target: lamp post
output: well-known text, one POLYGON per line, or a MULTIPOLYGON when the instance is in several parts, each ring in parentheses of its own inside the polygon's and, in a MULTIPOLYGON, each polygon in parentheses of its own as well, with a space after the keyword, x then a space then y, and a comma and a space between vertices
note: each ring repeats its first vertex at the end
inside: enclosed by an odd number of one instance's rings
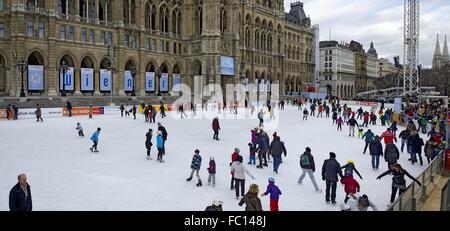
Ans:
POLYGON ((162 73, 161 68, 162 67, 158 67, 157 72, 156 70, 156 74, 158 79, 158 84, 159 82, 157 92, 157 96, 161 96, 160 87, 160 83, 161 85, 160 81, 162 73))
POLYGON ((62 89, 61 96, 65 97, 66 96, 65 87, 66 83, 65 76, 68 70, 68 66, 67 66, 65 61, 62 61, 62 64, 60 66, 60 72, 62 72, 63 76, 62 85, 62 89))
POLYGON ((130 73, 132 77, 133 82, 132 85, 132 89, 131 96, 136 96, 135 91, 135 82, 136 70, 135 66, 132 66, 130 69, 130 73))
POLYGON ((24 82, 24 73, 27 69, 27 62, 23 57, 17 60, 17 67, 19 71, 21 74, 21 86, 20 97, 25 97, 24 82))

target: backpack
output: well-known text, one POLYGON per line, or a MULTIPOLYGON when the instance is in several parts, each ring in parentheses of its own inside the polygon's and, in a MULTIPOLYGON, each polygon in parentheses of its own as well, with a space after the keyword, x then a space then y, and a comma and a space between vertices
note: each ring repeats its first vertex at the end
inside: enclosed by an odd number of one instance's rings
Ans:
POLYGON ((311 163, 309 158, 306 154, 302 154, 300 158, 300 163, 301 167, 309 167, 311 163))

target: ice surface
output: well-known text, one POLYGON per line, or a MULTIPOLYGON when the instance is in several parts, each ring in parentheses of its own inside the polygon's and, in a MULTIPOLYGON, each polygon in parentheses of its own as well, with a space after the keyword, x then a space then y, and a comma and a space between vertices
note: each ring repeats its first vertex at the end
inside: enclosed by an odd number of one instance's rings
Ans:
MULTIPOLYGON (((211 120, 178 120, 169 115, 164 119, 157 118, 166 128, 168 132, 166 147, 165 164, 156 162, 156 141, 154 137, 151 155, 155 160, 146 160, 145 134, 149 128, 157 130, 156 124, 145 123, 141 114, 135 122, 131 117, 122 117, 114 115, 105 115, 89 120, 87 116, 67 118, 44 118, 44 123, 37 123, 32 120, 4 121, 0 122, 0 210, 8 210, 8 195, 19 173, 25 172, 31 186, 34 210, 73 210, 77 211, 92 210, 171 210, 193 211, 203 210, 217 197, 224 201, 223 210, 244 211, 244 206, 239 208, 234 191, 230 191, 230 174, 229 165, 234 147, 240 148, 246 166, 256 179, 246 178, 246 191, 251 183, 258 184, 261 192, 265 191, 268 177, 273 175, 272 166, 261 170, 246 164, 248 160, 248 144, 250 140, 250 130, 258 125, 257 119, 241 120, 220 120, 221 131, 219 137, 221 141, 213 141, 212 137, 211 120), (196 178, 191 182, 185 182, 189 174, 193 151, 198 148, 203 158, 201 173, 204 187, 196 188, 196 178), (210 156, 214 156, 217 164, 216 188, 207 185, 207 168, 210 156), (102 128, 99 145, 100 153, 91 153, 88 148, 92 145, 89 137, 98 126, 102 128), (77 122, 81 122, 86 138, 79 138, 75 129, 77 122)), ((301 112, 291 106, 280 113, 280 123, 276 130, 287 148, 288 154, 279 169, 279 174, 275 176, 277 184, 283 193, 279 201, 280 210, 309 210, 330 211, 339 210, 339 204, 343 202, 345 195, 342 185, 338 182, 337 195, 338 206, 333 207, 324 203, 325 191, 317 195, 307 175, 302 185, 297 184, 301 171, 299 164, 299 157, 307 146, 311 147, 316 163, 316 171, 315 176, 320 188, 325 189, 325 184, 321 179, 320 172, 323 161, 328 158, 330 150, 337 154, 337 160, 343 165, 349 160, 353 160, 364 179, 355 178, 361 184, 361 193, 365 193, 381 209, 385 209, 390 196, 392 178, 388 176, 376 181, 376 176, 387 170, 387 164, 381 158, 380 170, 376 172, 371 169, 371 156, 362 154, 364 143, 362 139, 348 137, 348 127, 344 125, 342 132, 337 132, 330 118, 317 118, 309 117, 307 122, 301 120, 301 112)), ((407 160, 410 156, 403 152, 400 162, 412 175, 417 176, 424 170, 425 166, 412 166, 407 160)), ((379 125, 371 128, 379 136, 386 128, 379 125)), ((269 210, 269 198, 265 196, 262 200, 264 210, 269 210)), ((269 129, 268 134, 271 139, 274 131, 269 129)))

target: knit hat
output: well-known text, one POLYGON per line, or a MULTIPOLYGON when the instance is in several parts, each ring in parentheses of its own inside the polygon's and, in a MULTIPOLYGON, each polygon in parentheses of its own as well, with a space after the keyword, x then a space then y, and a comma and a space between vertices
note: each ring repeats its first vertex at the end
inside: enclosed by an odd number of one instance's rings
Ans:
POLYGON ((329 152, 330 158, 336 158, 336 154, 334 152, 330 152, 330 154, 329 152))
POLYGON ((348 164, 354 164, 354 162, 352 160, 348 160, 348 164))
POLYGON ((223 201, 220 199, 214 199, 212 203, 214 206, 219 206, 223 204, 223 201))
POLYGON ((311 152, 311 149, 308 147, 307 146, 305 150, 308 152, 311 152))
POLYGON ((240 153, 240 149, 239 148, 235 148, 234 151, 236 153, 240 153))
POLYGON ((270 182, 275 183, 275 178, 273 177, 269 177, 268 180, 270 182))

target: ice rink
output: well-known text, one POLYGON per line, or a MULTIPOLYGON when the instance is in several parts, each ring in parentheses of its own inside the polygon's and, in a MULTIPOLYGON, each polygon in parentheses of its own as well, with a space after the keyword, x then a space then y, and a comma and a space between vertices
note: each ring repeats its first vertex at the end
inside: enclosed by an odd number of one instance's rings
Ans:
MULTIPOLYGON (((157 122, 161 122, 168 132, 166 147, 165 163, 156 163, 156 124, 145 123, 142 114, 136 120, 118 115, 95 116, 91 121, 86 116, 67 118, 44 118, 44 123, 37 123, 33 120, 0 121, 0 210, 8 210, 8 197, 10 188, 17 183, 17 175, 23 172, 27 174, 33 197, 33 210, 38 211, 61 210, 65 211, 104 210, 171 210, 194 211, 204 210, 217 197, 224 201, 223 210, 241 211, 246 208, 238 206, 234 191, 230 191, 230 172, 229 165, 234 147, 240 148, 246 167, 257 179, 246 178, 246 192, 250 184, 255 183, 259 185, 261 193, 265 191, 268 177, 273 175, 272 164, 262 170, 248 164, 248 144, 251 140, 250 130, 258 126, 258 119, 220 120, 221 131, 219 137, 221 141, 213 141, 212 136, 211 120, 174 119, 180 117, 173 111, 174 116, 169 115, 162 120, 158 113, 157 122), (203 159, 201 170, 203 187, 196 187, 196 178, 191 182, 185 182, 189 175, 192 156, 195 149, 199 149, 203 159), (217 167, 216 188, 207 185, 207 169, 210 156, 215 157, 217 167), (99 144, 100 153, 91 153, 89 148, 93 143, 88 139, 97 127, 102 127, 99 144), (154 159, 146 161, 145 134, 150 127, 154 130, 153 144, 151 155, 154 159), (86 138, 79 138, 75 128, 77 122, 81 122, 86 138)), ((375 172, 371 167, 371 158, 369 154, 363 155, 364 141, 355 137, 348 137, 348 126, 344 125, 342 133, 337 131, 330 118, 317 118, 309 117, 307 122, 301 120, 302 113, 295 108, 289 106, 277 116, 280 120, 278 128, 267 131, 270 138, 275 130, 285 143, 288 154, 279 169, 279 174, 274 176, 282 192, 279 204, 281 210, 304 210, 333 211, 338 210, 345 197, 343 186, 338 182, 337 195, 338 206, 325 205, 325 193, 317 194, 307 176, 301 186, 297 182, 301 172, 298 159, 308 145, 311 149, 316 161, 316 171, 315 176, 320 188, 325 191, 325 183, 321 179, 320 173, 323 161, 328 158, 330 150, 337 154, 337 159, 342 166, 352 159, 363 177, 361 181, 355 174, 355 179, 361 184, 361 194, 367 194, 380 210, 384 210, 389 201, 392 181, 389 175, 380 180, 376 180, 376 176, 387 170, 387 164, 381 158, 379 171, 375 172)), ((415 176, 419 175, 427 166, 412 165, 407 161, 409 154, 402 153, 399 161, 405 169, 415 176)), ((369 126, 376 135, 380 135, 386 128, 378 125, 374 127, 369 126)), ((264 211, 269 209, 269 197, 261 198, 264 211)), ((243 108, 238 113, 244 113, 243 108)), ((411 179, 406 179, 408 185, 411 179)))

